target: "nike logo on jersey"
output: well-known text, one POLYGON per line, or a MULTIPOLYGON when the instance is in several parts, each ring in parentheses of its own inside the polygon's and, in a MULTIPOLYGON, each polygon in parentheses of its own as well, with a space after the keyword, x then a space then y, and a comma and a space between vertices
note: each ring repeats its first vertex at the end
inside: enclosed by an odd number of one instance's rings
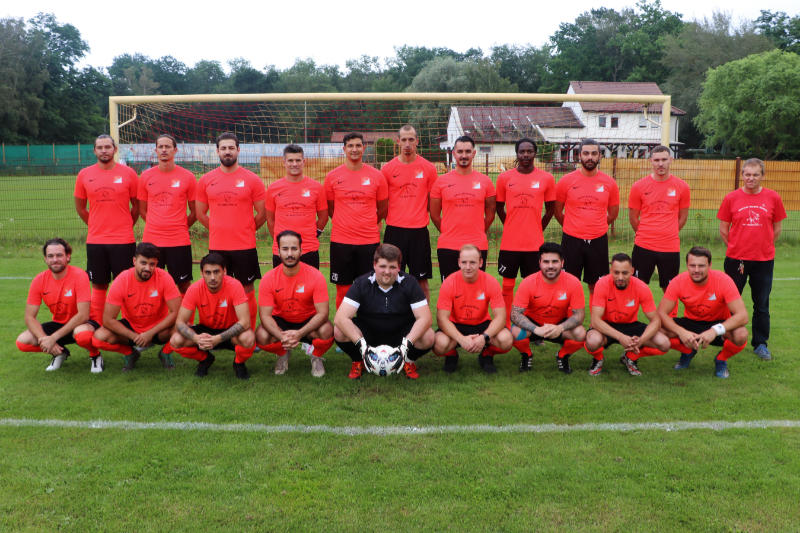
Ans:
POLYGON ((282 288, 276 288, 275 291, 276 293, 281 291, 284 289, 282 288))
POLYGON ((477 297, 477 300, 482 301, 480 300, 485 300, 485 295, 484 293, 480 293, 477 297))
POLYGON ((716 294, 714 293, 712 293, 708 298, 709 301, 716 301, 717 299, 716 294))
POLYGON ((219 307, 226 308, 228 305, 227 300, 222 300, 219 305, 219 307))
POLYGON ((481 184, 478 182, 474 182, 472 186, 472 189, 478 190, 481 189, 481 184))
POLYGON ((45 295, 49 294, 51 291, 45 291, 41 294, 45 295))
POLYGON ((302 285, 296 289, 296 293, 304 293, 304 286, 302 285))
POLYGON ((114 182, 112 183, 117 184, 122 184, 123 182, 123 181, 122 177, 115 177, 114 182))
POLYGON ((150 294, 150 297, 156 297, 158 296, 158 292, 157 290, 153 290, 150 294))
POLYGON ((71 289, 69 289, 65 292, 64 296, 66 297, 70 297, 74 294, 73 293, 71 289))
POLYGON ((464 295, 459 294, 458 295, 454 295, 454 299, 456 299, 461 297, 464 295))
POLYGON ((135 296, 136 293, 129 293, 131 294, 126 295, 130 298, 134 296, 135 296))
POLYGON ((540 183, 538 182, 533 182, 530 188, 535 189, 539 189, 540 187, 540 183))
POLYGON ((239 188, 244 188, 245 184, 244 180, 240 180, 236 182, 236 187, 239 188))
POLYGON ((596 192, 604 192, 604 187, 603 185, 599 185, 596 189, 596 192))
POLYGON ((624 306, 629 307, 634 307, 635 305, 635 301, 633 300, 631 300, 624 306))
POLYGON ((567 299, 567 294, 565 293, 561 293, 557 299, 560 301, 568 300, 567 299))
POLYGON ((174 180, 176 181, 172 181, 171 186, 171 188, 180 188, 180 181, 174 180))
POLYGON ((540 298, 543 296, 541 295, 534 295, 533 298, 536 299, 540 298))
POLYGON ((304 197, 310 197, 310 191, 306 189, 302 191, 301 196, 304 197))
POLYGON ((675 197, 676 195, 676 190, 672 189, 670 189, 669 191, 668 189, 667 196, 670 197, 675 197))
POLYGON ((415 175, 415 179, 424 179, 424 176, 423 172, 419 172, 415 175))

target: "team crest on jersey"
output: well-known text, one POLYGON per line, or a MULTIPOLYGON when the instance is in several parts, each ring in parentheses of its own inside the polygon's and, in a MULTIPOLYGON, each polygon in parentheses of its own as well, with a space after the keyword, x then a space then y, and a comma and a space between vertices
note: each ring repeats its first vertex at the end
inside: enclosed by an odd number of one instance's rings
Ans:
POLYGON ((415 175, 415 179, 424 179, 424 173, 420 171, 415 175))
POLYGON ((71 289, 67 289, 64 295, 66 297, 70 297, 74 294, 73 293, 71 289))
POLYGON ((669 189, 667 193, 667 196, 670 197, 676 197, 676 190, 674 189, 669 189))
POLYGON ((227 300, 225 299, 220 302, 219 307, 226 308, 228 305, 227 300))
POLYGON ((123 178, 120 176, 115 177, 113 184, 122 184, 123 182, 123 178))
POLYGON ((604 185, 600 184, 602 185, 598 185, 596 189, 596 192, 604 192, 604 185))
POLYGON ((558 297, 557 300, 562 301, 567 300, 567 296, 566 292, 562 292, 558 297))
POLYGON ((311 197, 310 190, 306 189, 304 189, 301 194, 302 197, 311 197))
POLYGON ((531 185, 530 189, 539 189, 540 187, 540 182, 536 181, 538 182, 532 182, 531 185))
POLYGON ((158 296, 158 292, 155 288, 150 294, 150 297, 156 297, 158 296))
POLYGON ((304 293, 304 285, 300 285, 296 290, 296 293, 304 293))
POLYGON ((178 180, 173 180, 171 183, 171 188, 180 188, 180 181, 178 180))
POLYGON ((369 186, 371 183, 370 178, 365 178, 362 182, 362 186, 369 186))
POLYGON ((244 180, 238 180, 236 183, 236 187, 239 188, 244 188, 245 184, 244 180))
POLYGON ((635 300, 631 299, 630 301, 626 303, 626 307, 634 307, 635 305, 635 300))
POLYGON ((478 190, 481 189, 481 185, 480 182, 473 182, 472 189, 478 190))
POLYGON ((708 298, 709 301, 716 301, 717 299, 716 294, 714 293, 712 293, 708 298))
POLYGON ((477 297, 477 300, 485 300, 485 293, 481 292, 477 297))

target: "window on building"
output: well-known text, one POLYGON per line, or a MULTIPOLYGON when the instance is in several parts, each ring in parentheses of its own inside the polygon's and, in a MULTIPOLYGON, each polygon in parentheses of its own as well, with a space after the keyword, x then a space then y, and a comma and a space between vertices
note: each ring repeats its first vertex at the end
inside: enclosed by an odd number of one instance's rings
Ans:
POLYGON ((619 126, 619 117, 611 117, 610 122, 610 127, 613 128, 618 128, 619 126))
POLYGON ((598 127, 601 128, 605 128, 606 126, 606 121, 607 117, 603 115, 599 115, 601 116, 598 116, 598 127))
POLYGON ((644 116, 641 116, 639 119, 639 128, 646 128, 647 126, 648 121, 647 120, 644 116))
POLYGON ((484 154, 488 154, 492 152, 492 147, 490 146, 480 146, 479 148, 479 152, 484 154))

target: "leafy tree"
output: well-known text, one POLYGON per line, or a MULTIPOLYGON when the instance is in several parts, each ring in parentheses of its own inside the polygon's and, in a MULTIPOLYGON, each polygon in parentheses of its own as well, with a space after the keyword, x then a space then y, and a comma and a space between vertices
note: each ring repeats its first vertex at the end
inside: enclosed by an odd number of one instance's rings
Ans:
POLYGON ((531 46, 524 47, 518 46, 501 45, 493 47, 489 60, 495 67, 499 75, 517 86, 520 91, 530 93, 540 92, 547 69, 551 51, 545 46, 538 48, 531 46))
POLYGON ((341 76, 338 67, 329 65, 317 66, 313 59, 297 59, 291 67, 281 73, 276 85, 277 92, 337 92, 341 76))
POLYGON ((796 53, 800 53, 800 16, 789 17, 785 12, 773 12, 769 10, 761 10, 761 15, 756 20, 756 25, 763 35, 770 39, 779 49, 796 53))
POLYGON ((23 142, 35 138, 38 134, 39 118, 44 104, 42 92, 45 84, 49 77, 48 72, 41 68, 42 50, 42 42, 33 47, 23 19, 6 18, 0 20, 0 137, 4 142, 11 143, 23 142))
POLYGON ((279 73, 273 66, 269 66, 264 73, 252 67, 249 61, 243 58, 237 58, 228 62, 231 69, 231 74, 228 80, 229 92, 245 94, 246 93, 265 93, 272 92, 276 83, 279 78, 279 73))
POLYGON ((197 62, 194 66, 187 71, 186 76, 189 90, 186 92, 192 94, 201 94, 222 93, 224 84, 227 80, 227 76, 222 68, 221 64, 217 61, 202 60, 197 62))

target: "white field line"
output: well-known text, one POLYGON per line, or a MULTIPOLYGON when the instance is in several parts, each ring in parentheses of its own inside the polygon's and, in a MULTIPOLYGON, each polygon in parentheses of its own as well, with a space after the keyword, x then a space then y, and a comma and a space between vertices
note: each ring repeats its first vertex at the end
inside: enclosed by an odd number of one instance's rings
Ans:
POLYGON ((695 430, 763 429, 772 428, 800 428, 800 420, 765 420, 728 422, 724 421, 628 423, 590 423, 571 425, 544 424, 538 425, 517 424, 511 425, 452 425, 430 426, 346 426, 308 425, 220 424, 196 422, 147 422, 94 420, 90 421, 47 419, 42 420, 5 418, 0 420, 0 427, 41 427, 56 428, 190 431, 279 434, 292 433, 317 434, 328 434, 348 436, 369 435, 382 436, 405 435, 448 434, 545 433, 657 431, 665 432, 695 430))

